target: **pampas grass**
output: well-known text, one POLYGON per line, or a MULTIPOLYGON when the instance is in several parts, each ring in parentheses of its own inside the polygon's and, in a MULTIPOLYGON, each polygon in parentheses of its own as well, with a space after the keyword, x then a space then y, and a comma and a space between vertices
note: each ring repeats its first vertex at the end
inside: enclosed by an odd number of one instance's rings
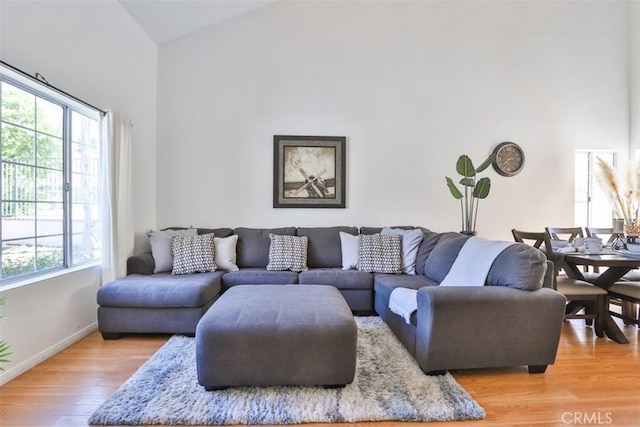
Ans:
POLYGON ((627 232, 637 233, 640 225, 640 170, 637 164, 628 167, 621 173, 616 173, 612 166, 597 156, 597 163, 596 178, 598 183, 605 194, 608 198, 612 208, 615 212, 617 216, 624 219, 627 232))

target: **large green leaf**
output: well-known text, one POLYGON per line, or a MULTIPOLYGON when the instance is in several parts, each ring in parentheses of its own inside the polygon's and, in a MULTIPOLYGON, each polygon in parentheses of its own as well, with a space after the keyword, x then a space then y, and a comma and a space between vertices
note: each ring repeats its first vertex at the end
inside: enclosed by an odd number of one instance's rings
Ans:
POLYGON ((452 195, 455 199, 459 199, 463 198, 463 195, 458 189, 455 185, 453 181, 450 177, 446 177, 446 182, 449 189, 452 195))
MULTIPOLYGON (((13 353, 9 352, 10 346, 6 341, 0 341, 0 363, 6 363, 10 362, 10 360, 5 358, 8 356, 12 354, 13 353)), ((4 370, 0 365, 0 371, 4 370)))
POLYGON ((484 177, 477 182, 473 192, 474 197, 479 199, 483 199, 487 197, 490 191, 491 183, 489 177, 484 177))
POLYGON ((456 165, 456 169, 459 174, 463 176, 468 178, 470 177, 474 177, 476 173, 475 169, 471 160, 467 155, 461 155, 458 160, 456 165))
POLYGON ((459 184, 469 187, 474 187, 475 185, 475 180, 472 178, 462 178, 459 182, 459 184))
POLYGON ((494 160, 495 158, 495 154, 492 153, 475 171, 477 173, 479 173, 483 171, 489 167, 494 160))

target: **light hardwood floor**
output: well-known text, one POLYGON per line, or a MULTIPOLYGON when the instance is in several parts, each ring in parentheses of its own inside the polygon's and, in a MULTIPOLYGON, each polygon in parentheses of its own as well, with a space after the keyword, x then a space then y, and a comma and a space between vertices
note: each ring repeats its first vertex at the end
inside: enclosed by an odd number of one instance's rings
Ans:
MULTIPOLYGON (((487 411, 486 419, 477 421, 437 423, 443 426, 580 426, 589 425, 640 426, 640 359, 638 347, 638 327, 624 325, 623 330, 630 340, 630 345, 621 345, 607 339, 596 339, 591 328, 585 326, 583 321, 573 320, 564 324, 556 362, 542 375, 530 375, 524 368, 460 371, 451 373, 487 411)), ((100 335, 96 332, 0 388, 0 427, 86 426, 89 415, 128 378, 131 374, 167 340, 167 336, 129 336, 116 341, 103 341, 100 335)), ((401 423, 386 422, 382 423, 359 423, 357 427, 398 427, 401 423)))

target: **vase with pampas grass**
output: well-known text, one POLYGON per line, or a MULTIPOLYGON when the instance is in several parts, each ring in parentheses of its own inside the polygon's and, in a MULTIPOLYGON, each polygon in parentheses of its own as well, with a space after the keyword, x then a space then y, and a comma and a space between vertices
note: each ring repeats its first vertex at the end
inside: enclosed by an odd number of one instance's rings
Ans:
POLYGON ((597 156, 597 166, 596 175, 597 181, 603 191, 608 198, 611 206, 618 218, 623 218, 625 226, 625 234, 630 235, 640 235, 640 169, 637 165, 629 166, 623 173, 616 173, 612 166, 597 156))

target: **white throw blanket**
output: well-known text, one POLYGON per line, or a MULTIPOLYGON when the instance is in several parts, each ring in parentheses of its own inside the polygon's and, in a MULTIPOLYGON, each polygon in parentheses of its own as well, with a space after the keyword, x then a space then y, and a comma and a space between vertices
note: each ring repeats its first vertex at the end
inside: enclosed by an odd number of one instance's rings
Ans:
MULTIPOLYGON (((511 242, 490 240, 475 236, 469 238, 465 243, 458 254, 449 272, 439 286, 484 286, 491 267, 496 258, 508 247, 515 243, 511 242)), ((405 322, 409 325, 412 313, 417 310, 417 290, 406 288, 395 288, 390 295, 389 308, 392 312, 404 318, 405 322)))
POLYGON ((441 281, 440 286, 484 286, 490 269, 496 258, 508 247, 514 244, 513 242, 490 240, 483 238, 474 236, 469 238, 462 247, 446 277, 441 281))
POLYGON ((393 290, 390 296, 389 303, 389 309, 394 313, 404 318, 406 323, 411 324, 410 319, 413 312, 417 310, 417 290, 414 289, 398 287, 393 290))

